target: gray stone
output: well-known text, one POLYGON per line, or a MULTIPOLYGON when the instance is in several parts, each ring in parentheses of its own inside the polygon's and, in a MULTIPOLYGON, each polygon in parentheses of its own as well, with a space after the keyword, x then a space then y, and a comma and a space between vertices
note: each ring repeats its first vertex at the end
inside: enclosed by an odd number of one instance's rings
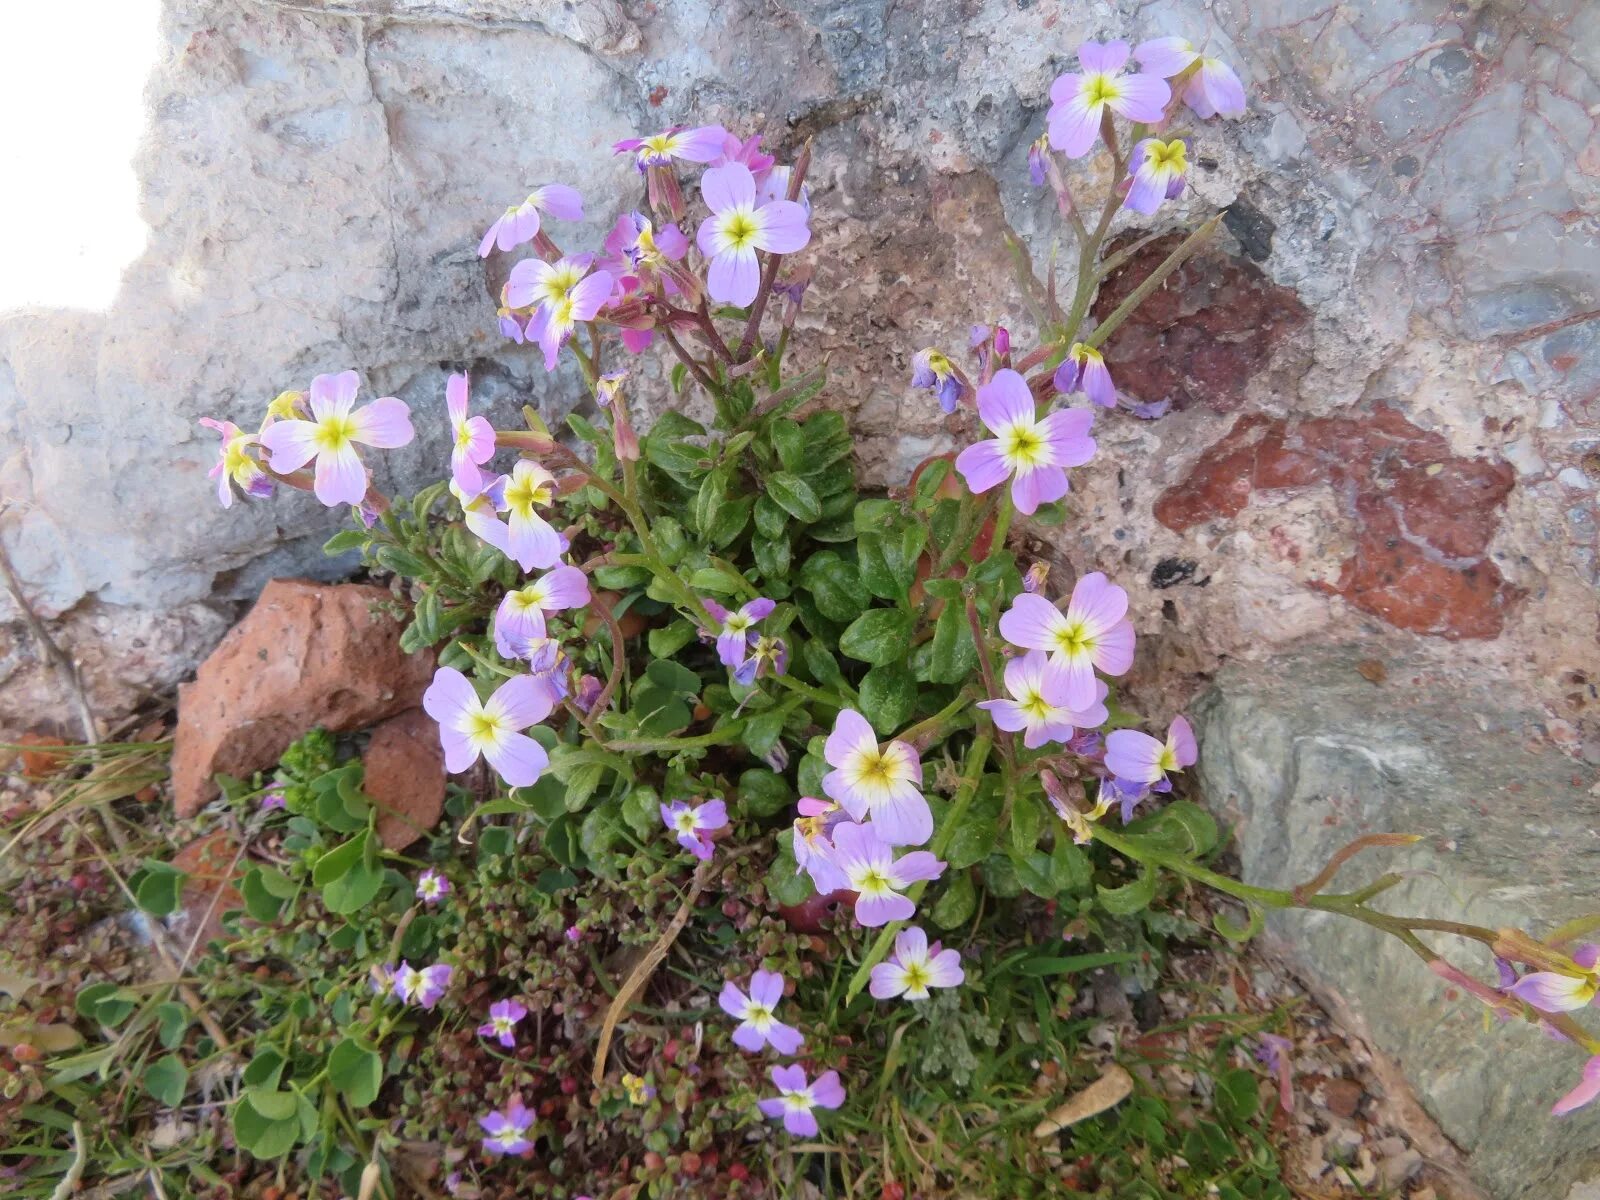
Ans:
MULTIPOLYGON (((1283 889, 1311 880, 1335 851, 1363 833, 1414 831, 1426 839, 1413 848, 1368 850, 1342 869, 1332 890, 1349 892, 1393 869, 1407 878, 1373 904, 1383 912, 1545 932, 1575 917, 1600 910, 1600 777, 1550 745, 1539 709, 1502 681, 1458 673, 1422 658, 1389 659, 1383 683, 1373 684, 1356 667, 1371 651, 1349 647, 1287 654, 1259 665, 1228 667, 1194 709, 1202 738, 1198 780, 1210 805, 1234 820, 1244 880, 1283 889)), ((1268 929, 1308 972, 1352 1006, 1379 1048, 1395 1058, 1442 1130, 1466 1153, 1473 1173, 1494 1196, 1509 1199, 1558 1197, 1577 1181, 1600 1176, 1600 1110, 1554 1119, 1549 1106, 1577 1082, 1584 1055, 1520 1022, 1484 1026, 1482 1004, 1439 980, 1400 941, 1339 915, 1292 910, 1272 918, 1268 929)), ((1479 943, 1432 933, 1420 937, 1472 975, 1495 982, 1490 956, 1479 943)))

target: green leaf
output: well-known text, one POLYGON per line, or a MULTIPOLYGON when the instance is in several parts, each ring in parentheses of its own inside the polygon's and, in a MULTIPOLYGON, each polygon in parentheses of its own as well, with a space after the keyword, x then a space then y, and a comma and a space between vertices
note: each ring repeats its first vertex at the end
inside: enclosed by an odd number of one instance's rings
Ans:
POLYGON ((764 758, 772 749, 781 735, 784 722, 783 714, 775 710, 760 713, 747 718, 742 731, 742 741, 751 754, 758 758, 764 758))
POLYGON ((661 831, 661 819, 659 810, 660 796, 654 787, 641 786, 627 790, 622 802, 621 815, 624 822, 640 838, 653 837, 661 831))
POLYGON ((185 874, 169 864, 147 859, 132 885, 136 902, 141 910, 156 916, 167 916, 176 911, 179 905, 185 874))
POLYGON ((708 532, 727 499, 727 489, 732 473, 732 467, 720 467, 707 473, 701 481, 693 506, 693 518, 695 527, 703 533, 708 532))
POLYGON ((374 900, 382 888, 384 880, 383 870, 360 863, 322 888, 323 905, 332 913, 343 915, 354 913, 364 908, 374 900))
POLYGON ((359 549, 365 546, 369 535, 363 530, 341 530, 328 539, 323 548, 324 554, 331 557, 340 555, 352 550, 359 549))
POLYGON ((793 802, 794 792, 786 780, 774 772, 764 768, 751 768, 741 773, 738 783, 738 799, 745 813, 755 817, 766 817, 776 814, 793 802))
POLYGON ((859 690, 861 711, 879 734, 887 736, 905 724, 915 708, 917 696, 917 685, 909 670, 896 663, 873 667, 862 679, 859 690))
POLYGON ((1044 824, 1044 809, 1037 796, 1024 794, 1016 797, 1011 812, 1011 848, 1015 857, 1025 859, 1034 851, 1044 824))
POLYGON ((969 871, 962 871, 955 874, 931 910, 930 919, 939 929, 950 930, 965 924, 971 917, 976 908, 976 891, 969 871))
POLYGON ((811 593, 820 612, 831 620, 849 623, 863 613, 870 601, 867 590, 863 587, 857 565, 844 559, 835 551, 825 550, 812 555, 802 566, 798 577, 801 586, 811 593))
POLYGON ((370 1105, 377 1097, 383 1078, 382 1058, 375 1051, 352 1037, 346 1037, 334 1047, 328 1058, 328 1079, 350 1104, 358 1108, 370 1105))
POLYGON ((936 623, 928 670, 932 682, 955 684, 969 679, 978 668, 978 656, 964 608, 960 604, 947 602, 936 623))
POLYGON ((984 861, 992 852, 998 837, 998 825, 1002 802, 999 789, 991 785, 982 787, 952 834, 944 856, 953 870, 960 870, 984 861))
POLYGON ((731 595, 740 591, 746 584, 745 580, 720 567, 703 567, 694 571, 688 581, 691 588, 698 592, 710 592, 716 594, 731 595))
POLYGON ((749 522, 754 502, 752 498, 742 498, 725 503, 717 512, 715 519, 705 533, 707 543, 714 549, 721 549, 733 543, 742 533, 749 522))
POLYGON ((839 649, 850 657, 875 665, 884 665, 902 660, 909 650, 914 618, 911 614, 895 609, 874 609, 863 613, 854 620, 840 637, 839 649))
POLYGON ((766 480, 768 494, 779 506, 796 519, 804 523, 811 523, 820 519, 822 514, 821 502, 812 486, 798 476, 788 472, 778 472, 766 480))
POLYGON ((1157 874, 1147 866, 1143 866, 1136 880, 1120 887, 1107 889, 1104 885, 1097 888, 1099 903, 1104 910, 1112 915, 1127 916, 1147 909, 1155 897, 1158 880, 1157 874))
POLYGON ((1086 853, 1058 828, 1056 836, 1056 843, 1051 855, 1051 869, 1057 892, 1079 892, 1086 889, 1092 877, 1092 865, 1086 853))
POLYGON ((1259 1109, 1260 1093, 1256 1075, 1249 1070, 1238 1068, 1221 1073, 1216 1079, 1214 1097, 1218 1113, 1234 1125, 1244 1125, 1254 1117, 1259 1109))
POLYGON ((1044 899, 1053 899, 1056 890, 1048 856, 1037 850, 1027 854, 1019 854, 1013 850, 1010 856, 1019 880, 1028 891, 1044 899))
POLYGON ((345 874, 354 866, 361 863, 364 858, 367 834, 363 833, 327 851, 317 860, 312 870, 312 883, 320 888, 345 874))
POLYGON ((696 639, 697 631, 693 623, 685 619, 679 619, 664 627, 650 630, 647 636, 647 641, 650 654, 657 659, 667 659, 696 639))
POLYGON ((764 537, 771 539, 787 538, 789 526, 788 514, 772 500, 770 496, 764 493, 757 498, 753 512, 757 532, 764 537))
POLYGON ((187 1067, 177 1055, 169 1054, 150 1064, 145 1071, 143 1080, 146 1091, 158 1101, 169 1108, 177 1106, 182 1100, 187 1088, 189 1073, 187 1067))
POLYGON ((769 434, 774 448, 785 470, 797 474, 804 473, 807 465, 806 436, 800 425, 792 420, 783 419, 771 422, 769 426, 769 434))
POLYGON ((646 668, 646 677, 659 686, 675 693, 687 696, 697 696, 701 690, 702 682, 699 675, 680 664, 667 661, 655 661, 646 668))
POLYGON ((298 1105, 296 1092, 264 1087, 247 1089, 246 1102, 261 1116, 271 1121, 292 1119, 296 1114, 298 1105))
POLYGON ((929 462, 918 477, 913 490, 913 506, 920 510, 931 507, 936 500, 938 490, 950 475, 953 468, 950 460, 942 457, 929 462))
POLYGON ((86 1020, 97 1020, 97 1009, 100 1002, 118 991, 118 985, 104 981, 88 984, 80 989, 75 997, 74 1006, 78 1014, 86 1020))
POLYGON ((277 1047, 268 1045, 258 1050, 242 1073, 242 1082, 248 1088, 264 1087, 270 1090, 276 1087, 286 1063, 284 1056, 277 1047))
POLYGON ((191 1022, 191 1014, 186 1005, 173 1001, 168 1001, 157 1005, 155 1012, 158 1030, 158 1039, 163 1048, 170 1050, 176 1049, 182 1042, 191 1022))
POLYGON ((792 551, 788 537, 769 538, 758 535, 752 539, 751 550, 757 568, 767 581, 775 582, 787 578, 792 565, 792 551))
POLYGON ((803 903, 814 891, 809 875, 799 870, 793 856, 792 839, 785 837, 778 839, 779 850, 765 879, 766 891, 778 905, 791 906, 803 903))
POLYGON ((277 919, 285 901, 269 891, 263 880, 265 872, 273 869, 257 866, 247 872, 240 884, 240 889, 246 912, 254 919, 263 923, 271 923, 277 919))
POLYGON ((237 1143, 258 1159, 269 1160, 287 1154, 299 1140, 300 1124, 295 1115, 285 1120, 275 1120, 264 1117, 244 1098, 234 1106, 233 1123, 237 1143))
POLYGON ((1016 974, 1032 977, 1043 977, 1061 974, 1073 974, 1138 961, 1141 956, 1138 952, 1100 952, 1069 956, 1048 956, 1025 958, 1013 968, 1016 974))

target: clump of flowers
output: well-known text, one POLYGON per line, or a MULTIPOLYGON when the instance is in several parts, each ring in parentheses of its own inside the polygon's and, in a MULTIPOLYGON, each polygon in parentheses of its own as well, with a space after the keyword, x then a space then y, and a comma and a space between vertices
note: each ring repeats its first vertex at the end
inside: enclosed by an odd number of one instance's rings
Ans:
MULTIPOLYGON (((747 1053, 811 1058, 769 1068, 773 1094, 733 1091, 744 1120, 759 1112, 800 1138, 819 1134, 818 1113, 844 1106, 851 1036, 813 1037, 798 996, 826 987, 835 1017, 868 989, 887 1020, 912 1021, 955 1001, 974 961, 926 932, 960 940, 977 903, 1030 895, 1061 937, 1151 905, 1166 874, 1232 895, 1255 928, 1268 907, 1334 910, 1422 945, 1412 926, 1368 907, 1375 892, 1326 895, 1331 874, 1292 892, 1240 887, 1208 865, 1221 837, 1211 816, 1173 791, 1199 750, 1188 721, 1174 716, 1163 740, 1142 731, 1115 689, 1134 664, 1137 638, 1126 592, 1098 570, 1081 573, 1063 602, 1040 563, 1023 573, 1007 542, 1016 515, 1065 520, 1072 474, 1096 459, 1095 423, 1160 418, 1165 400, 1119 394, 1103 350, 1129 306, 1093 325, 1089 316, 1109 237, 1183 195, 1197 131, 1188 118, 1242 113, 1244 91, 1228 67, 1177 37, 1139 44, 1087 42, 1052 89, 1046 130, 1027 152, 1033 183, 1050 187, 1080 249, 1071 298, 1023 271, 1035 333, 1003 313, 977 311, 967 332, 971 373, 932 345, 911 355, 916 402, 939 405, 957 442, 888 496, 860 494, 847 422, 824 404, 825 369, 796 370, 789 355, 813 269, 790 259, 830 230, 831 196, 809 192, 809 145, 786 161, 722 126, 675 127, 616 143, 643 175, 642 191, 597 246, 563 251, 545 225, 584 217, 574 190, 547 183, 491 221, 477 253, 518 253, 492 320, 513 343, 538 343, 546 370, 571 361, 594 404, 558 435, 529 407, 520 426, 471 411, 468 376, 450 375, 441 412, 451 435, 435 484, 403 502, 378 493, 361 453, 411 442, 410 409, 392 396, 356 408, 356 373, 325 374, 274 402, 257 434, 212 420, 223 441, 213 473, 223 505, 286 485, 356 509, 357 525, 329 543, 401 578, 412 609, 402 645, 438 658, 423 704, 469 811, 459 841, 482 836, 481 863, 540 858, 529 887, 557 951, 609 974, 582 895, 584 878, 673 880, 683 904, 594 1022, 594 1102, 572 1077, 534 1113, 518 1095, 478 1120, 486 1157, 561 1152, 561 1133, 587 1104, 648 1112, 658 1142, 712 1081, 669 1083, 681 1045, 641 1054, 660 1027, 631 1029, 620 1066, 607 1054, 644 986, 661 970, 706 983, 671 959, 676 937, 710 908, 732 923, 821 900, 837 910, 822 923, 849 975, 804 957, 742 962, 702 1007, 732 1018, 731 1041, 747 1053), (626 365, 646 351, 672 356, 652 429, 633 428, 628 395, 656 376, 626 365), (1075 195, 1071 161, 1100 149, 1110 166, 1075 195), (752 894, 717 894, 751 857, 768 873, 752 894)), ((340 1052, 344 1091, 363 1095, 382 1041, 428 1017, 453 986, 464 1008, 497 995, 471 1049, 483 1061, 527 1054, 548 1025, 589 1022, 536 994, 460 927, 474 918, 439 868, 420 875, 393 948, 455 937, 477 957, 371 971, 371 991, 394 998, 340 1052), (536 1013, 540 1023, 519 1047, 519 1023, 536 1013)), ((1560 1112, 1600 1094, 1600 1044, 1570 1018, 1597 997, 1596 953, 1481 930, 1503 968, 1498 988, 1430 959, 1500 1015, 1531 1019, 1594 1054, 1560 1112)), ((348 778, 318 808, 348 840, 304 847, 328 913, 360 913, 387 886, 383 852, 348 778)), ((1137 294, 1152 293, 1218 226, 1211 218, 1154 269, 1137 294)), ((268 1090, 259 1104, 299 1122, 295 1096, 268 1090)), ((252 897, 261 912, 280 898, 260 875, 252 897)), ((260 1139, 269 1148, 300 1138, 299 1126, 260 1139)), ((491 1095, 517 1091, 519 1064, 491 1095)))

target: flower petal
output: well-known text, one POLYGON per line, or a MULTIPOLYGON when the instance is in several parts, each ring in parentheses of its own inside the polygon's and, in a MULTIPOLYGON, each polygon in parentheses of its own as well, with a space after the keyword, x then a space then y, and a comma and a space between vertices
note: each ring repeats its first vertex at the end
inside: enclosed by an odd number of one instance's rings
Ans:
POLYGON ((542 722, 551 713, 553 706, 547 691, 532 675, 519 675, 503 683, 483 706, 485 713, 502 717, 512 729, 522 730, 542 722))
POLYGON ((1014 598, 1010 607, 1001 616, 998 627, 1002 636, 1013 645, 1027 649, 1049 650, 1054 648, 1058 632, 1067 620, 1050 601, 1036 594, 1022 593, 1014 598))
POLYGON ((575 188, 561 184, 547 184, 535 190, 533 197, 536 204, 546 212, 563 220, 578 221, 584 220, 581 195, 575 188))
POLYGON ((1001 444, 998 439, 988 439, 968 447, 957 456, 954 465, 965 481, 970 491, 976 494, 987 492, 1005 481, 1010 476, 1010 469, 1001 452, 1001 444))
POLYGON ((829 766, 842 767, 852 754, 864 750, 876 750, 878 746, 876 734, 868 721, 857 711, 849 709, 839 711, 834 727, 825 743, 824 757, 829 766))
POLYGON ((548 766, 548 755, 542 746, 526 734, 503 735, 495 745, 484 752, 486 758, 505 783, 513 787, 526 787, 535 784, 548 766))
POLYGON ((709 169, 704 172, 701 181, 702 197, 712 212, 719 213, 738 207, 753 208, 756 200, 756 187, 752 173, 744 163, 734 162, 723 166, 709 169))
POLYGON ((759 290, 759 267, 755 250, 748 247, 742 250, 726 250, 719 253, 712 259, 707 278, 707 288, 713 299, 740 307, 748 306, 755 298, 759 290))
POLYGON ((1101 104, 1091 105, 1085 102, 1080 94, 1065 103, 1059 103, 1051 108, 1047 116, 1050 145, 1070 158, 1080 157, 1087 153, 1098 139, 1101 121, 1101 104))
POLYGON ((409 416, 409 406, 395 397, 382 397, 354 412, 351 418, 351 438, 355 441, 381 449, 397 448, 409 444, 415 436, 409 416))
POLYGON ((749 999, 737 985, 730 981, 725 983, 718 999, 719 1006, 727 1015, 743 1021, 749 1006, 749 999))
POLYGON ((977 400, 979 414, 985 425, 993 432, 999 433, 1012 424, 1020 423, 1031 424, 1035 421, 1036 403, 1023 376, 1009 367, 998 370, 989 382, 978 389, 977 400))
POLYGON ((260 433, 260 443, 269 452, 269 465, 273 471, 284 474, 298 470, 316 456, 318 449, 316 437, 317 427, 313 422, 295 419, 278 420, 260 433))
POLYGON ((931 810, 925 798, 910 783, 903 783, 895 786, 889 796, 874 803, 871 808, 872 825, 883 842, 892 846, 919 845, 926 843, 933 833, 933 820, 931 810))
POLYGON ((365 495, 367 488, 367 472, 353 446, 346 443, 340 450, 331 453, 324 451, 317 455, 314 483, 314 491, 319 501, 330 507, 346 504, 359 504, 365 495))
POLYGON ((1165 80, 1153 74, 1135 74, 1120 78, 1117 82, 1121 94, 1107 102, 1111 109, 1128 120, 1149 123, 1159 122, 1164 115, 1165 108, 1171 98, 1171 89, 1165 80))
POLYGON ((775 253, 789 254, 804 249, 811 237, 806 210, 798 203, 779 199, 763 206, 755 213, 761 225, 753 240, 757 248, 775 253))
POLYGON ((1144 784, 1152 784, 1164 776, 1159 764, 1164 745, 1153 737, 1139 730, 1118 729, 1106 736, 1105 768, 1118 778, 1144 784))

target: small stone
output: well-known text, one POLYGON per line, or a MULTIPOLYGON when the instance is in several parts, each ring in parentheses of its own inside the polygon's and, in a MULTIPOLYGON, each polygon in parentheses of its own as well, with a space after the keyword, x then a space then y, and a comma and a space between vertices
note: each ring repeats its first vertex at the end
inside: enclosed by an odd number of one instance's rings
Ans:
POLYGON ((431 655, 407 655, 398 647, 402 624, 383 608, 394 601, 385 589, 357 584, 327 585, 292 579, 270 581, 257 604, 201 665, 194 682, 181 686, 172 771, 175 808, 180 817, 191 816, 218 793, 212 777, 219 772, 241 777, 272 766, 291 742, 316 726, 338 732, 354 731, 417 706, 432 674, 431 655))
POLYGON ((381 843, 391 851, 403 850, 436 825, 442 813, 446 787, 446 777, 437 724, 418 708, 387 720, 375 728, 364 756, 365 775, 364 790, 375 802, 379 815, 376 828, 381 843))
POLYGON ((1418 1173, 1423 1165, 1423 1159, 1418 1151, 1408 1148, 1396 1154, 1380 1158, 1377 1164, 1377 1175, 1381 1186, 1386 1189, 1397 1188, 1418 1173))
POLYGON ((1364 1093, 1360 1084, 1352 1079, 1328 1079, 1322 1083, 1320 1090, 1320 1106, 1339 1117, 1350 1118, 1354 1116, 1359 1106, 1364 1093))

